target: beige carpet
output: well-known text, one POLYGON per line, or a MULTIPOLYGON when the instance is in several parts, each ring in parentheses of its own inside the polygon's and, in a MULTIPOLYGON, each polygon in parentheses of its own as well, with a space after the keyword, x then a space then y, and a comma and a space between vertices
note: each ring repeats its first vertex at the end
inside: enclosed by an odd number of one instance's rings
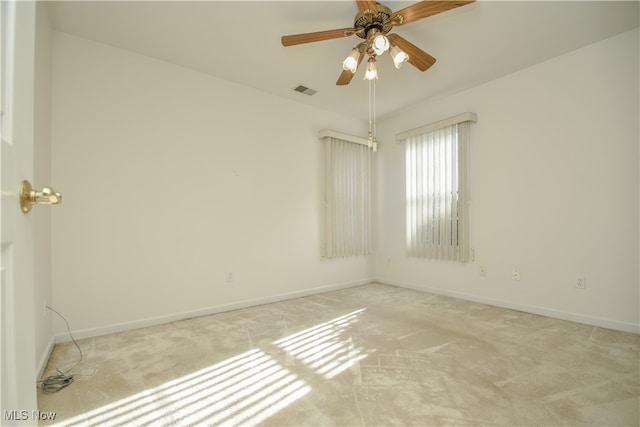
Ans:
MULTIPOLYGON (((447 426, 451 425, 550 426, 631 426, 640 424, 640 336, 379 284, 364 286, 80 341, 85 360, 75 369, 76 382, 56 394, 39 394, 39 410, 57 412, 56 422, 62 425, 250 425, 285 426, 447 426)), ((45 375, 72 365, 79 355, 72 343, 56 345, 45 375)))

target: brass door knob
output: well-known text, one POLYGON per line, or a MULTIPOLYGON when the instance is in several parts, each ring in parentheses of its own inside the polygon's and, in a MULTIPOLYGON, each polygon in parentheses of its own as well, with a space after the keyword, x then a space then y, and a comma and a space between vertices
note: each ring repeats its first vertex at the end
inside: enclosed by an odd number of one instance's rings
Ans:
POLYGON ((22 212, 27 213, 31 210, 32 206, 36 204, 45 204, 49 205, 54 204, 58 204, 62 202, 62 194, 54 191, 51 187, 45 187, 40 191, 34 190, 30 182, 26 180, 23 180, 20 189, 20 201, 22 212))

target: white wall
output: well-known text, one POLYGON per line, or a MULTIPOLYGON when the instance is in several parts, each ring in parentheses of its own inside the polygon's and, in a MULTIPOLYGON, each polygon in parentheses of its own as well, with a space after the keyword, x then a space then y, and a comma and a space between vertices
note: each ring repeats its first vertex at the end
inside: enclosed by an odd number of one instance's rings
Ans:
MULTIPOLYGON (((35 110, 34 115, 34 180, 32 184, 38 188, 49 185, 55 185, 51 181, 51 72, 52 50, 52 31, 46 4, 42 2, 36 2, 35 62, 34 97, 35 110)), ((50 312, 44 312, 44 303, 50 304, 52 300, 51 275, 51 213, 52 207, 40 207, 30 212, 34 219, 34 258, 35 264, 34 277, 35 281, 34 292, 35 335, 37 370, 43 370, 53 345, 53 334, 52 321, 50 312)))
MULTIPOLYGON (((639 331, 639 228, 638 33, 637 29, 471 89, 420 104, 402 114, 379 121, 377 248, 376 262, 363 258, 333 261, 320 259, 319 149, 315 133, 324 127, 361 135, 367 125, 153 59, 61 33, 54 33, 52 183, 64 191, 65 202, 53 211, 53 304, 70 319, 78 336, 87 336, 326 289, 367 282, 374 276, 382 281, 624 330, 639 331), (476 260, 463 265, 406 258, 404 246, 404 147, 393 142, 396 133, 467 111, 477 112, 480 121, 472 127, 472 174, 471 237, 476 260), (577 275, 586 276, 587 290, 575 290, 574 283, 577 275), (512 269, 520 270, 521 281, 511 281, 512 269), (487 266, 488 277, 479 277, 479 266, 487 266), (225 273, 234 272, 234 283, 225 282, 225 273)), ((57 324, 58 338, 64 338, 62 325, 57 324)))
POLYGON ((378 159, 378 249, 376 277, 383 282, 430 290, 480 301, 639 333, 639 254, 638 201, 639 110, 638 33, 636 29, 466 91, 427 101, 398 115, 379 122, 381 146, 378 159), (468 111, 477 113, 479 123, 472 125, 471 139, 472 197, 470 221, 472 245, 475 249, 475 261, 464 264, 411 259, 405 255, 404 146, 394 143, 394 134, 468 111), (578 290, 573 286, 578 275, 586 276, 586 290, 578 290), (521 280, 517 283, 511 278, 513 269, 520 270, 521 280), (487 277, 479 277, 480 266, 487 266, 487 277))
MULTIPOLYGON (((319 144, 316 135, 320 129, 331 128, 353 134, 364 134, 366 123, 312 108, 170 64, 66 34, 54 32, 52 181, 64 191, 64 203, 53 212, 53 301, 57 309, 67 316, 78 336, 88 336, 320 290, 372 281, 370 258, 323 260, 320 255, 319 144), (227 271, 235 274, 232 284, 225 281, 227 271)), ((64 338, 62 325, 56 326, 57 337, 64 338)))

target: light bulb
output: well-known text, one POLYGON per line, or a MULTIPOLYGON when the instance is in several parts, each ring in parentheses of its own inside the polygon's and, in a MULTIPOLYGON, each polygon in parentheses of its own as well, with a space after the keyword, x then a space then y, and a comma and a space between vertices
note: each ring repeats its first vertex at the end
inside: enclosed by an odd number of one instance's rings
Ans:
POLYGON ((390 54, 392 57, 395 66, 398 70, 402 65, 403 63, 408 61, 409 57, 404 51, 400 50, 397 46, 393 46, 390 50, 390 54))
POLYGON ((376 35, 378 36, 375 36, 372 42, 372 49, 377 53, 375 54, 380 55, 389 49, 390 45, 388 40, 384 35, 380 34, 376 35))
POLYGON ((349 55, 343 62, 343 69, 351 71, 353 73, 355 73, 357 69, 358 63, 358 61, 360 54, 359 50, 356 48, 354 48, 349 55))
POLYGON ((378 79, 377 70, 374 58, 370 58, 368 62, 364 77, 365 80, 369 80, 378 79))

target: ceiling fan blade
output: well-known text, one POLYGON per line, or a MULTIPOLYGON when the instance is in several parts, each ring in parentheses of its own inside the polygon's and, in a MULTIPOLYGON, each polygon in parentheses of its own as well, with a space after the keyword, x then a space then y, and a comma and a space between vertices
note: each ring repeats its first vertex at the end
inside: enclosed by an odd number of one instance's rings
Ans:
MULTIPOLYGON (((343 71, 340 75, 336 83, 336 85, 348 85, 352 79, 355 74, 356 73, 353 73, 349 70, 343 70, 343 71)), ((364 49, 361 49, 358 57, 356 69, 358 68, 362 61, 365 55, 364 49)))
POLYGON ((289 46, 313 42, 321 41, 350 36, 355 34, 356 30, 353 28, 342 28, 344 29, 339 29, 308 33, 293 35, 282 36, 281 41, 283 46, 289 46))
POLYGON ((362 15, 365 11, 369 10, 373 12, 375 16, 376 15, 378 14, 378 10, 376 1, 375 0, 371 1, 363 0, 356 0, 357 6, 358 4, 359 11, 362 15))
POLYGON ((354 75, 355 74, 350 72, 352 71, 347 70, 343 70, 338 79, 336 83, 336 85, 348 85, 352 79, 354 75))
POLYGON ((395 45, 409 56, 408 62, 417 68, 421 71, 424 71, 431 67, 436 61, 436 59, 430 55, 397 34, 389 34, 387 37, 391 43, 395 45))
POLYGON ((474 2, 476 0, 424 0, 393 13, 388 22, 394 22, 394 25, 403 25, 434 15, 474 2))

